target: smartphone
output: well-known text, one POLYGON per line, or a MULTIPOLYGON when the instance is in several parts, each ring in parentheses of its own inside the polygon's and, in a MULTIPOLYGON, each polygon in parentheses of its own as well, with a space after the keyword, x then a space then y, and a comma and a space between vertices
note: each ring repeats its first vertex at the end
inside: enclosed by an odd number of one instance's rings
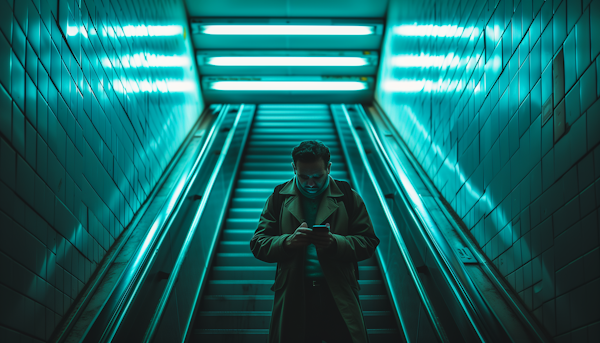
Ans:
POLYGON ((314 225, 312 228, 313 231, 316 232, 328 232, 329 230, 328 226, 326 225, 314 225))

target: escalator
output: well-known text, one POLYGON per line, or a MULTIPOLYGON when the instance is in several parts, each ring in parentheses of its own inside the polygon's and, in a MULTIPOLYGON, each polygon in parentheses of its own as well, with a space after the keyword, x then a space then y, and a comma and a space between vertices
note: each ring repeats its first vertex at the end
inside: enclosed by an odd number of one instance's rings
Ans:
MULTIPOLYGON (((256 259, 249 250, 249 244, 265 202, 275 186, 292 178, 291 149, 303 140, 315 139, 320 140, 330 148, 333 178, 351 182, 330 110, 328 105, 259 105, 246 146, 234 192, 217 249, 196 317, 192 342, 265 342, 267 338, 273 301, 273 293, 270 288, 274 281, 276 266, 256 259)), ((375 256, 359 263, 360 287, 359 295, 366 325, 371 342, 396 342, 401 340, 396 318, 375 256)))
POLYGON ((267 340, 274 295, 270 288, 274 281, 276 266, 256 259, 250 251, 249 244, 265 202, 275 186, 293 178, 291 151, 300 141, 318 139, 330 147, 333 178, 348 181, 364 200, 380 243, 373 257, 359 263, 359 295, 370 342, 547 342, 551 340, 478 249, 452 218, 441 198, 386 119, 371 109, 370 117, 361 105, 241 105, 214 105, 191 133, 185 155, 195 156, 181 174, 173 173, 169 189, 161 189, 148 211, 139 221, 140 226, 121 242, 102 268, 107 276, 98 273, 54 342, 263 342, 267 340))

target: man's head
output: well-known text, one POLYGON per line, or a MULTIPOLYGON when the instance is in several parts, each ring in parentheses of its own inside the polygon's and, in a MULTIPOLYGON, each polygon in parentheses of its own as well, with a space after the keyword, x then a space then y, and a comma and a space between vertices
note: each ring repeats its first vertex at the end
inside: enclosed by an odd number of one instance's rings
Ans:
POLYGON ((292 154, 293 161, 292 164, 299 185, 308 193, 317 193, 326 184, 331 168, 330 155, 329 148, 320 141, 303 141, 293 149, 292 154))

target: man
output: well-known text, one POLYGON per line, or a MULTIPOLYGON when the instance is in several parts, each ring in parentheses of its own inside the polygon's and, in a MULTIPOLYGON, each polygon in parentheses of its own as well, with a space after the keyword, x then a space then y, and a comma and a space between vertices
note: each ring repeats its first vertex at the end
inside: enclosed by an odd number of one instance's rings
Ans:
POLYGON ((269 343, 310 342, 369 342, 358 297, 357 262, 371 257, 379 242, 375 234, 362 198, 344 182, 335 180, 330 177, 331 166, 329 149, 319 141, 304 141, 292 150, 294 178, 283 185, 279 185, 268 199, 262 212, 258 226, 249 244, 255 257, 263 261, 278 264, 275 282, 271 289, 275 292, 269 335, 269 343), (314 232, 310 229, 317 224, 326 224, 330 231, 314 232))

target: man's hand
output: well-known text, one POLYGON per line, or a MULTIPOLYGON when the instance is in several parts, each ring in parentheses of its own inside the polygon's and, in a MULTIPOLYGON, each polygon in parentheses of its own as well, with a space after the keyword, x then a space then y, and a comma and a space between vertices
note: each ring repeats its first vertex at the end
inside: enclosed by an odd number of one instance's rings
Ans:
MULTIPOLYGON (((323 251, 333 249, 336 247, 336 243, 335 239, 329 230, 326 232, 319 232, 313 231, 310 233, 310 237, 311 241, 310 242, 314 244, 318 251, 323 251)), ((329 229, 330 224, 326 222, 326 224, 329 229)))
POLYGON ((306 222, 303 222, 296 230, 292 235, 288 236, 284 243, 284 249, 296 249, 308 246, 311 242, 309 235, 311 234, 311 230, 308 227, 306 222))

